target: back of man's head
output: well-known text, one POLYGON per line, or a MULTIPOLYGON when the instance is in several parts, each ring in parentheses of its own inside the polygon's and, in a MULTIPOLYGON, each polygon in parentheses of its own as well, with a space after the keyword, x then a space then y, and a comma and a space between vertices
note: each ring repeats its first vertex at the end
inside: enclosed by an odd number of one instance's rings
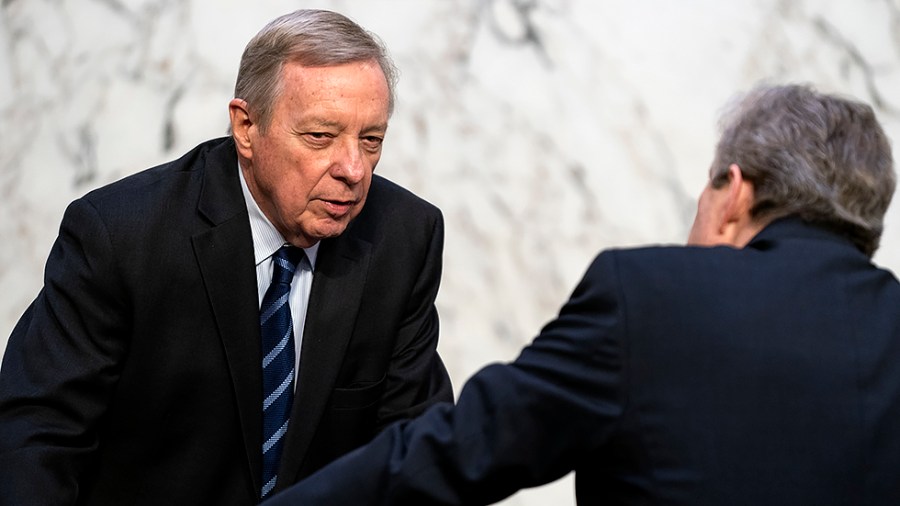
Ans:
POLYGON ((871 256, 877 248, 883 228, 883 218, 891 200, 896 184, 890 145, 870 106, 850 99, 819 93, 807 86, 761 86, 746 95, 721 119, 722 132, 711 171, 713 187, 721 187, 728 179, 728 167, 737 163, 744 178, 754 184, 755 201, 751 213, 755 219, 764 222, 787 216, 797 216, 806 221, 827 227, 849 237, 862 251, 871 256))

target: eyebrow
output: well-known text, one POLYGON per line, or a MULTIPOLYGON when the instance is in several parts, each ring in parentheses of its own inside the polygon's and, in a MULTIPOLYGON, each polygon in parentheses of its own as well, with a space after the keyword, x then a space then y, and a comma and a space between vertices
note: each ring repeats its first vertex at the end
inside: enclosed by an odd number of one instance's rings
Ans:
POLYGON ((301 124, 305 123, 308 125, 318 127, 325 127, 342 129, 345 127, 340 123, 323 119, 313 118, 306 122, 301 122, 301 124))
MULTIPOLYGON (((324 119, 313 118, 309 121, 308 125, 316 127, 335 128, 341 130, 345 130, 345 125, 341 123, 324 119)), ((361 133, 381 132, 385 132, 389 125, 385 122, 367 127, 362 129, 361 133)))
POLYGON ((364 134, 375 132, 386 132, 388 127, 387 123, 380 123, 382 124, 373 125, 369 127, 365 128, 360 132, 364 134))

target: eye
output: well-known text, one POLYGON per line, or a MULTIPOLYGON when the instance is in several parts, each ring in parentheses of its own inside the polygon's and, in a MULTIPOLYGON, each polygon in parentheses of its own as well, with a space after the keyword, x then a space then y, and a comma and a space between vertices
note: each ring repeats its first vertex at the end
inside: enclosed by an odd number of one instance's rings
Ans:
POLYGON ((371 152, 376 152, 380 150, 383 142, 383 138, 376 136, 365 136, 361 138, 363 147, 367 150, 371 152))
POLYGON ((307 143, 315 147, 323 147, 327 146, 335 136, 327 132, 306 132, 301 134, 303 139, 305 139, 307 143))

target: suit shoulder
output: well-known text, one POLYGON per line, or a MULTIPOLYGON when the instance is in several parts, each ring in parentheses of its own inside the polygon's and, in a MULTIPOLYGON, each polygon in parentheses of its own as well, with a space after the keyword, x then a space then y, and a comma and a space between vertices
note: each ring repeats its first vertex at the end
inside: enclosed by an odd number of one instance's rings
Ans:
POLYGON ((361 212, 348 226, 347 232, 372 242, 398 240, 411 241, 413 237, 429 238, 435 235, 443 236, 443 215, 437 207, 403 187, 383 177, 375 175, 373 178, 365 204, 361 212))
POLYGON ((596 272, 611 269, 619 277, 626 279, 646 279, 661 282, 667 280, 676 285, 686 282, 701 272, 714 272, 720 269, 728 269, 728 265, 743 263, 741 250, 728 247, 716 247, 712 248, 676 245, 657 245, 629 248, 615 248, 604 250, 597 255, 588 272, 596 272))
POLYGON ((599 263, 607 262, 617 264, 654 264, 661 262, 676 261, 681 258, 690 256, 693 249, 688 247, 675 245, 652 245, 647 246, 620 248, 609 248, 598 253, 595 259, 594 263, 599 263))
POLYGON ((191 177, 207 165, 207 158, 212 157, 232 156, 236 162, 236 156, 231 138, 224 137, 204 142, 198 145, 178 158, 140 171, 124 177, 88 192, 83 198, 94 203, 99 203, 110 199, 127 201, 131 200, 144 193, 147 188, 168 180, 180 182, 186 177, 191 177))
POLYGON ((615 257, 619 263, 647 263, 652 264, 663 263, 706 263, 716 258, 724 260, 730 257, 738 257, 743 250, 727 246, 705 247, 678 245, 652 245, 629 248, 613 248, 600 253, 600 255, 608 254, 615 257))
POLYGON ((435 214, 439 215, 440 211, 436 206, 402 186, 382 176, 374 175, 367 199, 366 208, 370 207, 383 210, 387 208, 398 208, 404 212, 414 211, 420 213, 435 214))
MULTIPOLYGON (((64 220, 90 208, 89 214, 95 215, 112 230, 116 230, 124 236, 133 237, 138 229, 148 233, 170 229, 177 225, 202 222, 203 218, 197 211, 204 185, 220 181, 222 186, 232 187, 232 193, 239 192, 237 169, 237 159, 231 139, 218 139, 201 144, 177 159, 136 173, 91 191, 68 205, 64 220), (214 173, 217 177, 205 177, 214 173)), ((231 197, 222 196, 221 200, 233 201, 231 197)))

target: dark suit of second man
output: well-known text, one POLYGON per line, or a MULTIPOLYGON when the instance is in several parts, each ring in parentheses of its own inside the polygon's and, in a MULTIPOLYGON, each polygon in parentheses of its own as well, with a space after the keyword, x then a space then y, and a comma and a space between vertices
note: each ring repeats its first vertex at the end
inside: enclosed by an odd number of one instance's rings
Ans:
POLYGON ((900 502, 900 285, 895 275, 871 263, 896 182, 889 145, 869 106, 800 86, 761 87, 743 99, 727 119, 687 247, 655 247, 605 251, 598 256, 559 313, 512 364, 487 366, 466 383, 455 406, 436 406, 414 421, 395 425, 374 440, 267 502, 267 506, 351 504, 388 505, 473 505, 494 503, 519 489, 547 483, 575 470, 578 505, 763 506, 895 506, 900 502))

